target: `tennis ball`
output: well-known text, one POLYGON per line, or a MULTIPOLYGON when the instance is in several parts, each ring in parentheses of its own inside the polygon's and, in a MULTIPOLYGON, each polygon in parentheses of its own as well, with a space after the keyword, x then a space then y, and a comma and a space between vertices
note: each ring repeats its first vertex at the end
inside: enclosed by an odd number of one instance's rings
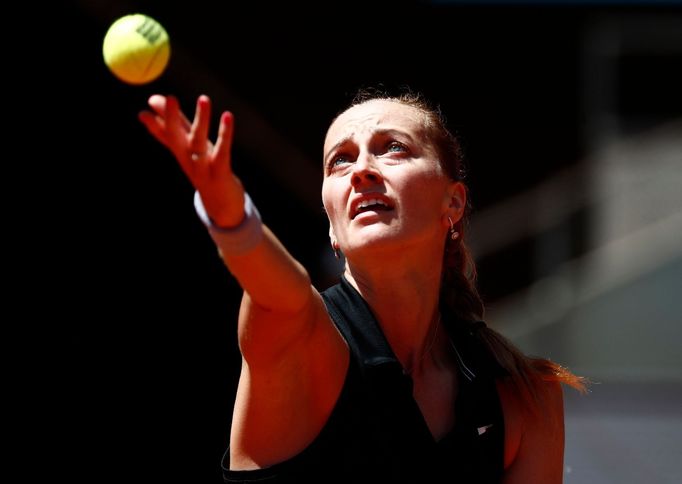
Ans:
POLYGON ((170 46, 168 34, 161 24, 150 17, 142 14, 132 14, 121 17, 110 26, 105 36, 103 44, 103 54, 105 63, 114 75, 124 82, 135 85, 146 84, 158 78, 166 68, 170 57, 170 46))

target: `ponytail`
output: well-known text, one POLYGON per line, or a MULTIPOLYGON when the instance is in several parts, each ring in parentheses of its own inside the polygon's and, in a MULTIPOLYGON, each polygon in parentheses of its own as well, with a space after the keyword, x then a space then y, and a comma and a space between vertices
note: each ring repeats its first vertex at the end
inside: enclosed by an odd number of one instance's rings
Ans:
POLYGON ((476 287, 476 271, 473 257, 464 242, 463 224, 460 220, 459 227, 460 237, 453 242, 448 236, 443 263, 443 278, 441 286, 441 303, 461 321, 476 327, 475 333, 499 365, 507 372, 519 393, 531 404, 538 402, 538 392, 542 382, 557 382, 565 384, 585 394, 587 381, 584 377, 577 376, 561 365, 544 358, 535 358, 526 355, 508 339, 498 332, 483 324, 476 324, 484 319, 484 305, 476 287))

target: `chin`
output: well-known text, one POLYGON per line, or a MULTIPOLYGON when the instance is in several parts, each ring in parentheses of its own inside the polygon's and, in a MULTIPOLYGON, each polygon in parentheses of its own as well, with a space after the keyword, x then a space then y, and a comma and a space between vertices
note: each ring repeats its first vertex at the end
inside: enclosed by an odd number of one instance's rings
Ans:
POLYGON ((343 252, 348 255, 356 253, 379 251, 387 251, 393 248, 398 248, 405 245, 406 241, 404 237, 400 237, 392 231, 386 230, 384 226, 383 230, 362 230, 355 234, 347 241, 346 248, 343 252))

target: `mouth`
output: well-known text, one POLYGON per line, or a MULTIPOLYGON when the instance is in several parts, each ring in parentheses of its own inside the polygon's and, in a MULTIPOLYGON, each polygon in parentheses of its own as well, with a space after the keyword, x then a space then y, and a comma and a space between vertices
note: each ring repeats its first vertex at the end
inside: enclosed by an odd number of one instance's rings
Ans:
POLYGON ((374 194, 367 196, 363 196, 353 201, 351 205, 350 218, 352 219, 361 214, 366 212, 370 212, 388 211, 393 209, 391 202, 386 197, 374 194))

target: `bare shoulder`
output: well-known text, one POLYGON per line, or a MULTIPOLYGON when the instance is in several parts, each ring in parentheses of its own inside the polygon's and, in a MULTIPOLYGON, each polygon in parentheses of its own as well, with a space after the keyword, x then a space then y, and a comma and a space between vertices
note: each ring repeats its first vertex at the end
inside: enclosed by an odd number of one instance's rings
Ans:
POLYGON ((320 294, 312 287, 310 303, 302 312, 294 314, 259 313, 259 308, 249 308, 249 313, 241 316, 250 320, 240 328, 240 345, 249 347, 248 356, 243 353, 242 369, 235 403, 230 441, 230 467, 234 469, 247 469, 268 466, 294 456, 312 442, 322 429, 335 405, 344 383, 350 355, 345 342, 330 319, 320 294), (261 322, 271 331, 262 334, 261 322))
POLYGON ((551 484, 561 483, 563 474, 564 427, 563 392, 559 382, 538 380, 534 381, 535 397, 521 393, 510 379, 498 380, 498 391, 503 409, 505 424, 505 472, 504 483, 509 484, 535 482, 551 484))

